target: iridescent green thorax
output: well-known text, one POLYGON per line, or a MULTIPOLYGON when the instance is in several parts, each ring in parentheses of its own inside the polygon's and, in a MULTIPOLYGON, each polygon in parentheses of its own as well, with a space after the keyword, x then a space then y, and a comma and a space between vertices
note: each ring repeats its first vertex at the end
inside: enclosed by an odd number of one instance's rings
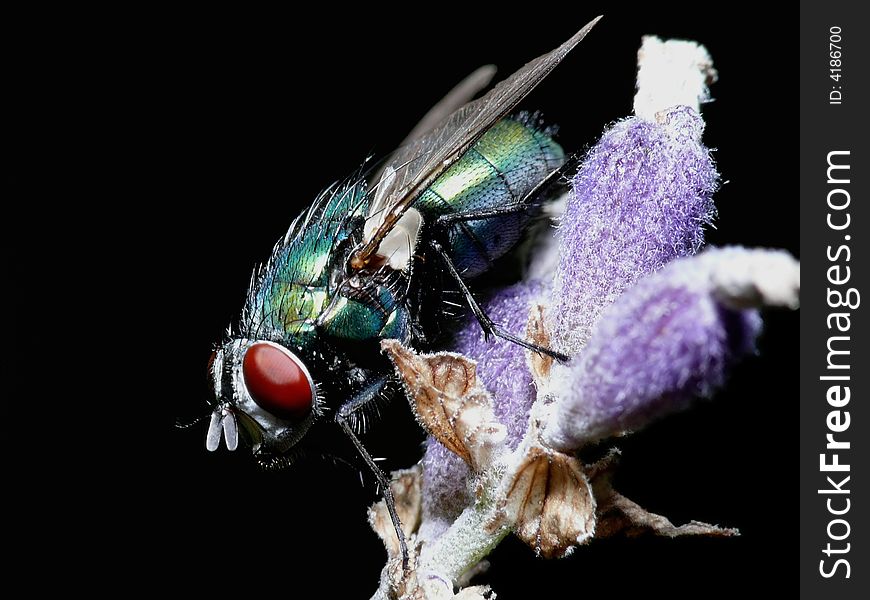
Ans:
POLYGON ((366 340, 379 337, 405 337, 407 319, 393 292, 380 285, 367 286, 365 290, 355 290, 347 286, 341 288, 347 253, 359 240, 352 237, 359 234, 368 206, 368 201, 362 184, 355 184, 322 197, 308 213, 297 219, 253 284, 248 300, 243 327, 248 335, 255 333, 258 339, 270 339, 301 348, 320 335, 351 340, 366 340))
MULTIPOLYGON (((549 174, 564 163, 564 153, 561 147, 544 131, 535 126, 530 117, 508 118, 497 123, 480 138, 477 143, 433 183, 414 205, 429 220, 444 214, 499 209, 519 205, 528 193, 549 174)), ((512 215, 468 221, 453 226, 449 232, 451 256, 464 275, 470 277, 486 271, 494 260, 506 253, 519 239, 529 218, 526 212, 518 212, 512 215)))

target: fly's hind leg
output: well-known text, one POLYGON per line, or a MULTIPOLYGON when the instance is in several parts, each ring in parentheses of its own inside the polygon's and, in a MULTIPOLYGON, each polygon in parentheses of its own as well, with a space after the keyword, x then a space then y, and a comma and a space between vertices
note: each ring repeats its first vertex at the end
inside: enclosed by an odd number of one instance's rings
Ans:
MULTIPOLYGON (((519 213, 539 207, 539 200, 543 197, 555 186, 562 184, 565 174, 577 167, 580 158, 576 155, 571 155, 562 166, 551 172, 518 202, 510 206, 460 212, 441 215, 434 222, 435 227, 445 231, 454 224, 468 221, 489 219, 519 213)), ((512 334, 493 322, 474 298, 452 260, 441 244, 434 239, 429 242, 431 247, 441 258, 451 276, 457 283, 469 307, 483 329, 485 337, 492 335, 505 339, 540 354, 547 355, 565 363, 569 358, 567 355, 523 339, 512 334)))
POLYGON ((440 256, 452 278, 456 281, 468 305, 484 332, 485 337, 492 335, 505 339, 537 353, 550 356, 563 362, 569 360, 568 356, 552 349, 544 347, 516 336, 507 331, 499 325, 495 324, 480 306, 465 283, 449 255, 437 241, 431 240, 430 244, 434 251, 440 256))
POLYGON ((382 491, 389 514, 397 535, 401 551, 403 571, 407 571, 409 567, 409 561, 406 541, 396 509, 389 479, 377 465, 355 433, 352 423, 355 413, 365 408, 370 403, 375 401, 386 383, 387 378, 380 378, 373 384, 368 386, 341 406, 336 412, 335 420, 353 443, 362 458, 375 476, 382 491))

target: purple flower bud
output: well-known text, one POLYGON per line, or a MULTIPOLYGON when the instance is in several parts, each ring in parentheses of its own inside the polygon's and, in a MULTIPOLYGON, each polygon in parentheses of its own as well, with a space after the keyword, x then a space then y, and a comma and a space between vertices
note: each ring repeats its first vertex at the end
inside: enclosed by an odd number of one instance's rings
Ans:
MULTIPOLYGON (((755 310, 735 310, 724 303, 719 281, 751 281, 754 276, 750 271, 753 260, 768 262, 769 252, 726 249, 709 251, 700 255, 676 261, 659 272, 641 280, 604 311, 578 361, 553 369, 552 394, 557 397, 543 434, 543 441, 556 449, 571 450, 610 435, 639 428, 659 416, 684 408, 695 397, 706 396, 723 383, 728 367, 739 357, 753 351, 755 339, 761 328, 761 319, 755 310), (734 268, 748 272, 734 274, 734 268)), ((795 269, 793 259, 779 256, 777 262, 795 269)))
POLYGON ((715 212, 711 197, 717 185, 718 175, 709 152, 700 142, 704 124, 700 116, 688 107, 678 106, 659 113, 659 123, 630 117, 608 130, 586 158, 573 183, 574 187, 560 226, 560 255, 550 310, 550 325, 558 348, 575 355, 587 341, 602 310, 641 277, 657 270, 673 259, 695 253, 703 243, 703 227, 711 221, 715 212))

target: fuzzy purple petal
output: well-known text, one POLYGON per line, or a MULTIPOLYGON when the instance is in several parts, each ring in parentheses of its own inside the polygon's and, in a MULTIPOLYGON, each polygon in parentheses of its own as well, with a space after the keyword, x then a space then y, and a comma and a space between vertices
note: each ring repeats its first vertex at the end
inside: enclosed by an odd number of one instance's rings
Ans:
POLYGON ((709 395, 723 383, 730 365, 741 356, 754 351, 754 343, 762 325, 756 310, 735 310, 722 303, 716 281, 722 270, 749 264, 746 260, 735 261, 735 254, 744 257, 745 249, 710 250, 700 255, 676 261, 659 272, 642 279, 605 310, 581 356, 572 364, 555 368, 552 392, 557 398, 544 433, 544 441, 556 449, 570 450, 611 435, 640 428, 655 418, 686 407, 692 399, 709 395))
POLYGON ((587 341, 602 310, 641 277, 659 269, 673 259, 695 253, 704 242, 703 227, 711 221, 715 212, 711 197, 717 186, 718 175, 709 152, 700 141, 704 126, 702 118, 689 107, 677 106, 661 113, 659 123, 632 117, 620 122, 607 131, 588 155, 573 182, 573 188, 560 227, 560 255, 550 310, 550 324, 559 349, 576 355, 587 341))

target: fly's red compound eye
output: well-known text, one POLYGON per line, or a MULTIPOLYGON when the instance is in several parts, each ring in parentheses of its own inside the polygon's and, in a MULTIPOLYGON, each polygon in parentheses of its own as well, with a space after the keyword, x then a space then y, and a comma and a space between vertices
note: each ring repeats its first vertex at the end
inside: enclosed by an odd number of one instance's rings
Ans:
POLYGON ((260 342, 253 345, 248 349, 243 360, 243 375, 247 389, 253 399, 260 407, 279 418, 298 421, 310 412, 314 399, 314 389, 305 367, 297 357, 290 352, 273 344, 260 342))

